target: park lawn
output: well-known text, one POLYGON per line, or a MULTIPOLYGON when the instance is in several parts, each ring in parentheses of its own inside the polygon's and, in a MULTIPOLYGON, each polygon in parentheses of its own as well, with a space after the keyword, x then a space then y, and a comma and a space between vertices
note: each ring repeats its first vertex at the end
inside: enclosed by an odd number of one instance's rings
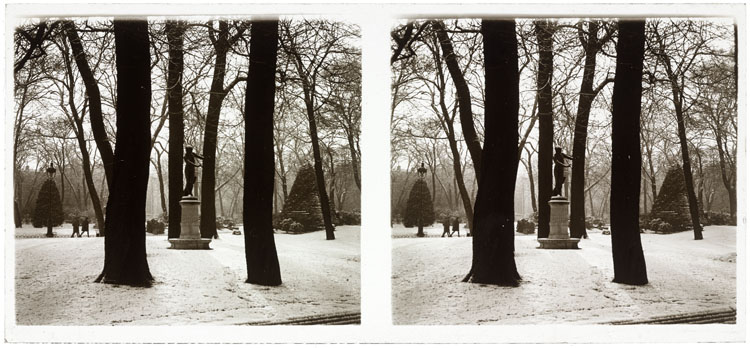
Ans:
MULTIPOLYGON (((55 230, 61 238, 16 238, 15 243, 15 304, 17 325, 157 325, 234 324, 345 312, 360 312, 360 226, 337 226, 335 240, 326 242, 324 230, 298 235, 275 234, 283 284, 277 287, 260 286, 245 283, 246 273, 243 236, 220 231, 220 239, 211 242, 212 250, 170 250, 166 235, 147 235, 147 257, 155 283, 150 289, 93 283, 103 266, 103 238, 69 238, 71 231, 65 226, 55 230)), ((22 228, 15 234, 25 236, 45 233, 43 229, 22 228)))
POLYGON ((471 266, 472 238, 440 238, 434 227, 427 231, 428 236, 437 234, 438 238, 398 238, 402 236, 416 234, 416 228, 407 229, 395 224, 392 232, 393 260, 392 292, 394 324, 594 324, 618 320, 641 319, 664 315, 712 310, 725 310, 736 304, 736 226, 707 226, 704 232, 704 240, 694 241, 692 231, 669 234, 641 234, 650 284, 641 287, 612 283, 613 273, 610 236, 595 230, 589 231, 590 238, 580 242, 581 250, 559 250, 537 249, 536 235, 515 234, 515 260, 523 282, 517 288, 461 283, 471 266))

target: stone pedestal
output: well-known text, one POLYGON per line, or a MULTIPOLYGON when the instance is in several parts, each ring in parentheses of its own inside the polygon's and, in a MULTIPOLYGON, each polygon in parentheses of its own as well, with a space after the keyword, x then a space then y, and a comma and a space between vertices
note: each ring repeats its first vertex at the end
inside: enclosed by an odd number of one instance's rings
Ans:
POLYGON ((180 202, 181 208, 181 230, 180 237, 168 239, 171 245, 170 249, 210 249, 209 245, 211 238, 201 238, 200 233, 200 216, 199 212, 200 204, 200 200, 193 196, 184 196, 180 202))
POLYGON ((553 196, 549 202, 550 208, 550 232, 548 238, 539 238, 540 248, 547 249, 578 249, 578 243, 581 239, 569 237, 568 228, 569 221, 568 212, 569 201, 564 196, 553 196))

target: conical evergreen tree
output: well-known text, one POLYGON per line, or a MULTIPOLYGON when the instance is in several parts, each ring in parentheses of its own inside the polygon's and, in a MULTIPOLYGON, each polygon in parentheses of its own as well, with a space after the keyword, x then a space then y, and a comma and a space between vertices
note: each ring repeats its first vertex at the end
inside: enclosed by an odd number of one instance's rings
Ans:
POLYGON ((51 213, 51 222, 52 226, 58 226, 62 224, 64 219, 59 192, 54 181, 55 180, 46 180, 43 184, 38 194, 32 222, 34 227, 47 227, 48 218, 51 213))
POLYGON ((673 166, 667 173, 654 203, 650 217, 653 219, 659 219, 671 225, 673 231, 679 231, 691 228, 691 219, 688 199, 684 177, 682 168, 678 166, 673 166))
POLYGON ((324 225, 316 183, 316 178, 314 168, 309 164, 305 164, 299 170, 283 208, 282 215, 282 219, 291 219, 303 225, 305 231, 313 231, 322 229, 324 225))
POLYGON ((427 183, 423 179, 419 179, 414 184, 410 192, 405 211, 403 222, 405 227, 424 227, 434 223, 435 218, 432 199, 427 183), (421 226, 419 225, 419 220, 421 216, 421 226))

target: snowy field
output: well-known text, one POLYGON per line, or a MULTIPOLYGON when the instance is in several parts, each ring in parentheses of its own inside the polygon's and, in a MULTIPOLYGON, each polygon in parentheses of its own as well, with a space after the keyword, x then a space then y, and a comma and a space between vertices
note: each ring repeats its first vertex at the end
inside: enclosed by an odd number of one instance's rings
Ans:
POLYGON ((326 241, 324 231, 297 235, 275 234, 283 284, 277 288, 247 284, 243 236, 221 230, 219 239, 211 242, 211 250, 170 250, 166 235, 155 236, 147 234, 147 258, 155 282, 151 289, 93 283, 103 266, 104 238, 68 238, 73 229, 68 225, 55 229, 59 238, 22 238, 44 234, 44 229, 16 228, 16 325, 149 325, 238 324, 266 320, 279 320, 295 317, 346 312, 358 312, 360 308, 360 226, 341 226, 336 228, 336 240, 326 241))
MULTIPOLYGON (((520 286, 515 288, 462 283, 462 279, 471 268, 471 238, 460 237, 446 238, 397 238, 416 234, 416 229, 394 225, 392 234, 393 258, 392 292, 394 324, 595 324, 618 320, 641 319, 665 315, 712 310, 725 310, 736 305, 736 226, 707 226, 704 232, 704 240, 694 241, 692 231, 666 235, 641 234, 647 265, 649 284, 641 287, 612 283, 613 273, 610 236, 598 230, 589 231, 590 239, 580 241, 581 250, 559 250, 537 249, 536 235, 516 234, 516 264, 523 280, 520 286)), ((425 229, 428 236, 440 237, 442 226, 425 229)))

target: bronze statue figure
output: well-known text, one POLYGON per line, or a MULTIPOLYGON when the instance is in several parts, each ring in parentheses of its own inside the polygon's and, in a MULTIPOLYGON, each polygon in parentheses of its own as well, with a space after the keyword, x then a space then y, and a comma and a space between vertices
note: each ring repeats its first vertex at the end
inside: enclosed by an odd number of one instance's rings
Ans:
POLYGON ((561 191, 565 178, 564 168, 569 167, 571 165, 566 163, 566 159, 574 160, 573 158, 563 153, 561 147, 555 147, 555 153, 553 157, 554 165, 554 174, 555 184, 554 188, 552 192, 552 196, 560 196, 562 195, 561 191))
POLYGON ((185 149, 186 150, 184 158, 185 162, 185 170, 184 170, 186 181, 186 185, 182 196, 192 196, 193 186, 196 180, 195 167, 201 167, 197 160, 198 159, 204 159, 201 155, 196 152, 194 154, 192 146, 186 146, 185 149))

